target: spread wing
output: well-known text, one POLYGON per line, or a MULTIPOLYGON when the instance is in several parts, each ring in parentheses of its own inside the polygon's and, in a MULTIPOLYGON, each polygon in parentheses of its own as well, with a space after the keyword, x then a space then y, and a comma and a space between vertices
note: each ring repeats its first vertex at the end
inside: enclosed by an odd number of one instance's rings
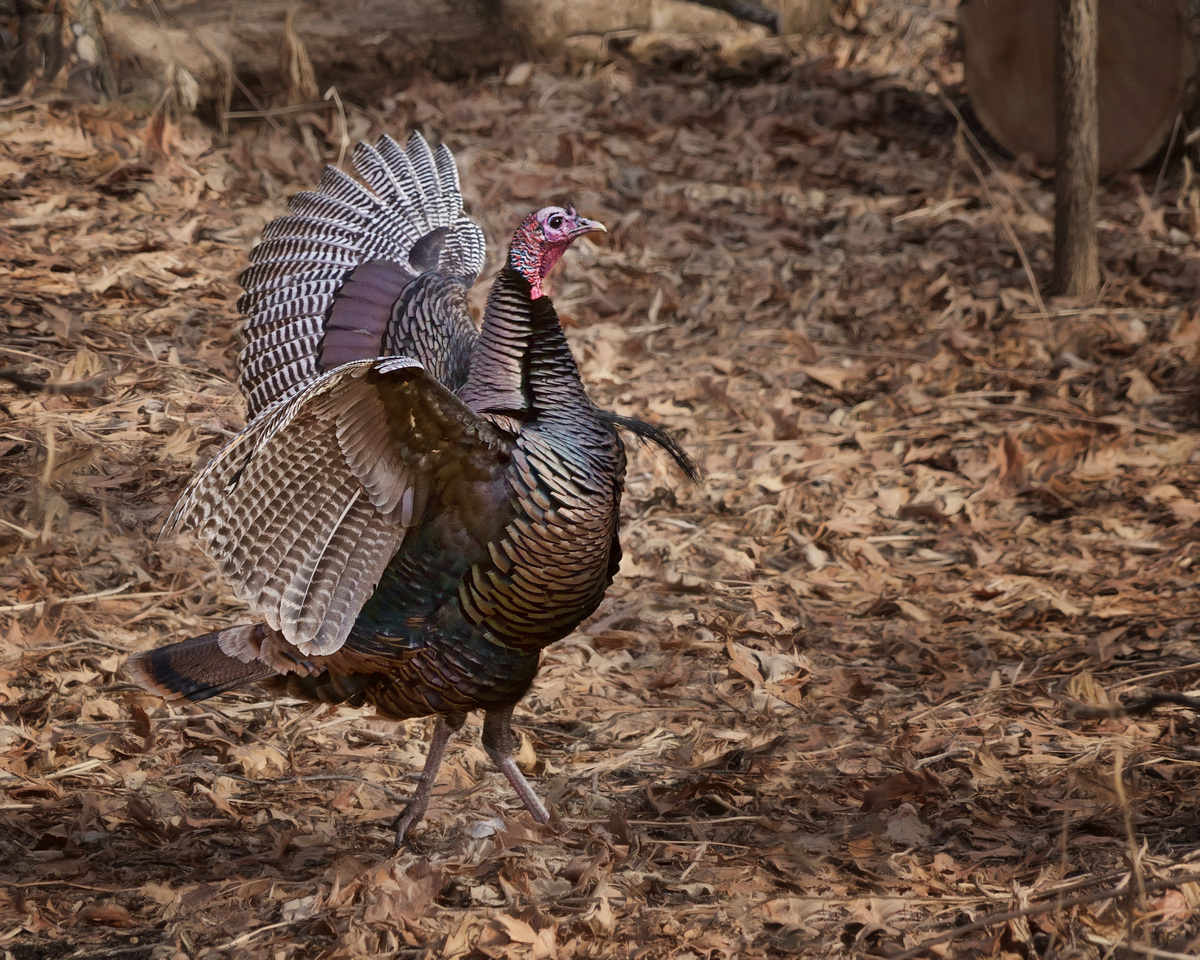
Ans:
POLYGON ((485 246, 481 229, 464 214, 456 164, 444 144, 434 150, 415 132, 403 148, 386 134, 373 146, 359 142, 351 157, 363 183, 332 167, 326 169, 316 190, 304 192, 292 199, 289 214, 270 223, 251 255, 251 265, 239 278, 245 291, 237 304, 247 318, 244 330, 246 344, 239 357, 239 385, 247 402, 249 420, 275 402, 294 395, 318 375, 344 362, 386 355, 414 356, 434 376, 453 388, 465 378, 476 330, 466 305, 466 290, 475 282, 484 264, 485 246), (447 285, 456 291, 446 304, 445 291, 447 285), (420 316, 419 326, 410 323, 414 312, 420 316))
POLYGON ((414 360, 400 357, 351 362, 323 375, 289 399, 278 402, 243 430, 194 478, 164 526, 163 536, 179 531, 192 531, 241 599, 305 655, 327 655, 339 649, 412 523, 420 521, 434 492, 434 476, 455 462, 487 477, 502 471, 511 457, 512 439, 474 413, 414 360))

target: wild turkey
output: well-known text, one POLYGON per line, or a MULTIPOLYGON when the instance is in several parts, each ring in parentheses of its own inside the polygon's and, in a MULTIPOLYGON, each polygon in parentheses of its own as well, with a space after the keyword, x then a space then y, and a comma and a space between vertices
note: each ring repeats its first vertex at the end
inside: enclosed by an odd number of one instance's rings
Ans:
POLYGON ((606 229, 568 207, 543 207, 518 226, 477 330, 467 307, 467 292, 485 262, 482 230, 464 215, 456 165, 445 145, 434 151, 415 133, 403 149, 389 137, 357 146, 352 159, 366 186, 329 167, 316 190, 296 196, 289 214, 268 225, 242 276, 246 345, 240 356, 240 382, 251 422, 192 480, 162 532, 191 531, 259 620, 134 655, 127 666, 137 682, 169 699, 200 700, 255 681, 312 701, 373 705, 387 718, 438 717, 423 774, 395 829, 398 847, 423 816, 447 741, 472 709, 484 710, 483 745, 538 822, 549 820, 544 807, 511 757, 510 716, 534 679, 541 649, 571 632, 601 601, 619 563, 618 517, 626 460, 617 425, 658 443, 694 479, 697 469, 675 441, 653 426, 598 410, 588 398, 544 283, 547 274, 575 238, 606 229))

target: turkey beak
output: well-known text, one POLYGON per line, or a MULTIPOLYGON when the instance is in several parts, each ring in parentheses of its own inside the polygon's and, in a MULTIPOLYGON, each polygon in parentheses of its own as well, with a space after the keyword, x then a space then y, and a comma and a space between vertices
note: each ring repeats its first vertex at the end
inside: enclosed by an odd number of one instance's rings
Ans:
POLYGON ((608 233, 607 229, 604 224, 597 221, 587 219, 582 217, 578 217, 576 226, 572 232, 572 238, 591 233, 608 233))

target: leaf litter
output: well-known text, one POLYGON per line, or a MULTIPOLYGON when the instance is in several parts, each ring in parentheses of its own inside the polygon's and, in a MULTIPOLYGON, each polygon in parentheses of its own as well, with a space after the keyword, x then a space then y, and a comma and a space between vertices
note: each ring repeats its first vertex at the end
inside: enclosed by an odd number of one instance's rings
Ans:
POLYGON ((474 726, 451 749, 415 850, 389 856, 390 820, 416 783, 430 722, 388 723, 354 710, 311 709, 247 692, 174 708, 126 684, 118 670, 128 652, 237 621, 244 611, 192 546, 154 538, 189 475, 242 425, 235 387, 237 274, 258 231, 319 174, 313 143, 336 161, 341 129, 314 115, 304 142, 250 125, 223 141, 199 123, 17 102, 0 115, 1 366, 51 386, 36 393, 0 383, 0 949, 13 958, 51 957, 735 957, 1194 953, 1200 941, 1198 717, 1175 703, 1138 717, 1073 710, 1200 688, 1196 577, 1200 491, 1196 185, 1183 167, 1106 181, 1100 197, 1105 286, 1096 302, 1039 301, 1022 260, 1044 288, 1049 280, 1053 199, 1048 172, 980 153, 954 115, 964 104, 946 3, 849 4, 822 38, 728 42, 650 35, 611 44, 606 59, 527 67, 457 84, 420 76, 377 111, 346 114, 352 139, 422 129, 459 155, 469 209, 492 239, 492 270, 513 222, 542 202, 569 199, 612 231, 561 263, 552 290, 595 400, 674 430, 704 466, 708 482, 692 489, 651 451, 632 450, 621 576, 596 616, 546 653, 537 684, 518 710, 519 758, 557 813, 549 828, 534 826, 487 763, 474 726))

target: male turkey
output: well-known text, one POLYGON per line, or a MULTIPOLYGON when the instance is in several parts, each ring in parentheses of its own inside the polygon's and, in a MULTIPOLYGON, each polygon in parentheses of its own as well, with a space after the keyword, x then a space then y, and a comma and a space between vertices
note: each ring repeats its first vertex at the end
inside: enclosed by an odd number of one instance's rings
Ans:
POLYGON ((296 196, 290 214, 269 224, 242 277, 246 345, 240 356, 240 380, 251 422, 192 480, 162 532, 191 531, 260 622, 232 627, 133 656, 128 670, 146 688, 170 699, 200 700, 255 681, 312 701, 372 705, 390 719, 438 715, 419 786, 395 827, 398 847, 425 811, 447 741, 474 708, 484 710, 483 745, 537 821, 549 815, 511 757, 510 716, 534 679, 541 649, 568 634, 599 605, 619 563, 618 520, 626 457, 616 425, 657 442, 694 479, 695 465, 671 438, 649 424, 603 412, 589 400, 544 283, 547 274, 575 238, 606 229, 568 207, 543 207, 518 226, 477 330, 466 297, 484 262, 483 232, 465 216, 453 155, 414 134, 403 149, 389 137, 357 146, 352 159, 368 188, 330 167, 316 190, 296 196))

